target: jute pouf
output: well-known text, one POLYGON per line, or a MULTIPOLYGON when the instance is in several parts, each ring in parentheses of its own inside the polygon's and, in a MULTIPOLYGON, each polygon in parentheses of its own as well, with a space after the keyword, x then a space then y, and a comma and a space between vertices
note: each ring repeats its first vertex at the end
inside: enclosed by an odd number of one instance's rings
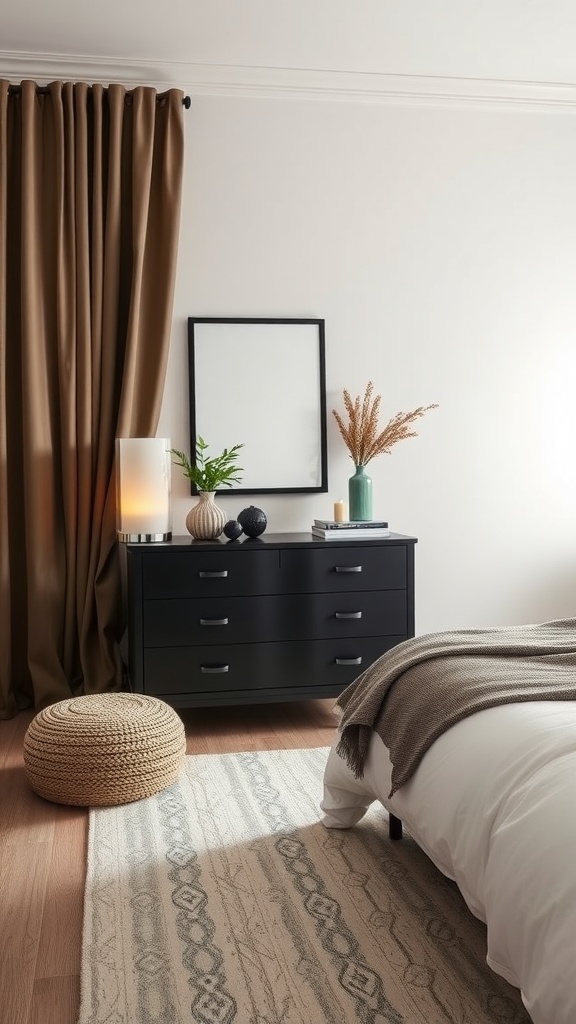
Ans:
POLYGON ((131 802, 154 794, 174 783, 180 775, 185 756, 185 735, 183 723, 174 710, 165 702, 150 696, 122 692, 81 696, 56 703, 38 713, 28 727, 24 741, 24 766, 29 783, 36 794, 56 803, 84 806, 110 806, 131 802))

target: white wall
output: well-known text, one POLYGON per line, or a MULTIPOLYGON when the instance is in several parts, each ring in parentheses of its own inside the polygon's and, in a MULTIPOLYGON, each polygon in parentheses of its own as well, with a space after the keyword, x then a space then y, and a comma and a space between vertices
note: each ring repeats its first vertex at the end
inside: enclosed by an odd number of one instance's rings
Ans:
MULTIPOLYGON (((186 117, 186 161, 179 264, 171 355, 159 435, 170 435, 174 446, 188 448, 186 317, 194 315, 325 317, 326 322, 329 459, 328 495, 227 496, 218 501, 232 517, 250 502, 266 509, 270 532, 307 530, 314 516, 329 515, 335 498, 344 497, 352 465, 330 413, 345 387, 357 394, 371 378, 382 397, 382 418, 435 401, 441 406, 418 423, 419 435, 371 463, 376 515, 387 517, 396 531, 416 535, 416 631, 534 621, 575 614, 576 566, 575 405, 573 397, 576 357, 576 122, 573 114, 522 109, 424 106, 198 95, 186 117)), ((192 502, 185 479, 174 470, 174 533, 184 534, 184 518, 192 502)), ((239 376, 259 372, 239 356, 224 372, 239 376)), ((230 443, 243 440, 240 423, 230 443)))
POLYGON ((209 64, 221 79, 225 69, 282 69, 331 70, 345 73, 429 76, 450 78, 515 80, 525 82, 575 83, 576 6, 573 0, 475 0, 363 0, 360 4, 345 0, 196 0, 100 0, 96 5, 67 0, 3 0, 1 44, 8 69, 25 56, 36 56, 35 73, 53 74, 46 69, 72 57, 72 74, 91 58, 99 68, 106 59, 123 62, 121 80, 190 81, 183 69, 194 63, 206 73, 209 64))

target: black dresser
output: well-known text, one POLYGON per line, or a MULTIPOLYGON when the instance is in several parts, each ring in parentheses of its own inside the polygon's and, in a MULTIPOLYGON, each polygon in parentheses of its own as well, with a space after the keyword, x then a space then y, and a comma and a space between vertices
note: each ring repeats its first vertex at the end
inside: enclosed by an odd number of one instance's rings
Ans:
POLYGON ((414 634, 414 537, 393 534, 387 539, 360 541, 323 541, 306 534, 288 533, 234 541, 203 542, 184 537, 165 543, 125 545, 130 677, 132 688, 181 707, 259 703, 336 696, 383 652, 414 634))

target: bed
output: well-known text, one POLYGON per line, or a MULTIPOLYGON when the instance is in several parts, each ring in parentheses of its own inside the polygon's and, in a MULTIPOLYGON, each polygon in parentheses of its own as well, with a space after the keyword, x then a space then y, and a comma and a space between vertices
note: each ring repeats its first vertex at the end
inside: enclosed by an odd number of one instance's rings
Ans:
POLYGON ((576 1020, 576 989, 574 961, 576 935, 576 620, 568 619, 532 626, 436 634, 407 641, 380 658, 338 698, 343 718, 325 768, 322 822, 329 828, 347 828, 359 821, 370 804, 379 800, 389 812, 391 838, 401 837, 402 823, 439 869, 457 884, 471 912, 487 924, 487 963, 519 990, 534 1024, 574 1024, 576 1020))

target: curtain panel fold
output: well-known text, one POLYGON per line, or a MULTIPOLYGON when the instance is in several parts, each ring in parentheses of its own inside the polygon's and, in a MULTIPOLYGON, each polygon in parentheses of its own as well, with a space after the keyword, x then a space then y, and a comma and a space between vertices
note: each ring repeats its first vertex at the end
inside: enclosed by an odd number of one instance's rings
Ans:
POLYGON ((30 704, 38 709, 71 695, 117 689, 124 683, 120 644, 124 627, 115 513, 114 446, 115 436, 154 436, 160 412, 170 336, 180 214, 183 159, 183 92, 174 88, 160 95, 153 89, 56 82, 41 90, 29 80, 13 91, 7 81, 0 81, 0 717, 7 718, 30 704))

